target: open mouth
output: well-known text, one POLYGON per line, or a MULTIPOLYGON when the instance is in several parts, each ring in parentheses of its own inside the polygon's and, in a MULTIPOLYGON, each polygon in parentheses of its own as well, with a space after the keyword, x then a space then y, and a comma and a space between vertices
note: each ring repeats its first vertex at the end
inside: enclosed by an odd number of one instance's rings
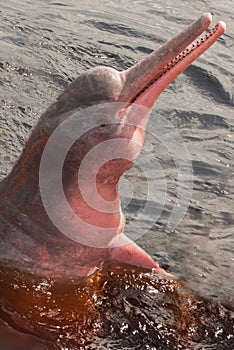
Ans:
MULTIPOLYGON (((206 35, 199 39, 189 47, 176 56, 171 60, 164 66, 161 73, 160 73, 141 90, 130 102, 131 103, 135 103, 140 102, 140 96, 160 79, 168 73, 172 73, 173 68, 181 62, 185 65, 183 70, 187 68, 190 63, 185 62, 185 58, 189 55, 190 55, 195 51, 196 57, 197 55, 197 50, 199 54, 199 57, 203 51, 204 52, 208 47, 214 43, 223 32, 223 23, 218 22, 206 35), (207 46, 208 43, 209 46, 207 46)), ((194 61, 197 57, 191 59, 194 61)), ((173 78, 174 80, 174 75, 173 78)))
POLYGON ((217 40, 226 30, 226 26, 224 22, 220 21, 207 33, 201 38, 196 40, 209 26, 212 20, 211 14, 207 13, 202 16, 185 30, 160 48, 134 66, 124 72, 126 81, 126 87, 129 83, 129 89, 125 88, 124 97, 128 105, 134 103, 150 108, 151 108, 156 100, 164 89, 182 72, 217 40))

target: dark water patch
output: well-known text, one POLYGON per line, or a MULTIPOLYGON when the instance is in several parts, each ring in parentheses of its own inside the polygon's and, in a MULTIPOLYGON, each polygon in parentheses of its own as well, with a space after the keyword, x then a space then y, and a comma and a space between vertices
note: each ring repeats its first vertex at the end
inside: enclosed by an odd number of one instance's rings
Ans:
POLYGON ((15 44, 17 46, 22 47, 26 45, 26 41, 21 37, 17 37, 9 36, 10 35, 2 37, 2 40, 6 41, 6 42, 15 44))
MULTIPOLYGON (((222 40, 221 42, 225 43, 227 46, 227 47, 231 47, 229 48, 233 47, 234 43, 233 42, 233 36, 232 36, 227 32, 218 40, 222 40), (227 38, 227 40, 224 39, 227 38)), ((234 19, 234 17, 231 18, 234 19)))
POLYGON ((189 77, 192 84, 197 87, 197 89, 201 90, 203 91, 205 95, 212 97, 217 103, 221 103, 232 106, 234 105, 233 102, 232 93, 226 90, 218 78, 211 73, 204 69, 193 64, 194 65, 189 66, 184 73, 185 75, 189 77))
POLYGON ((36 28, 29 25, 28 24, 22 25, 22 21, 21 24, 18 24, 14 25, 14 29, 16 29, 21 32, 25 33, 30 34, 36 30, 36 28))
POLYGON ((200 137, 188 135, 183 135, 183 139, 188 141, 191 142, 199 142, 203 140, 203 137, 200 137))
POLYGON ((220 170, 216 165, 216 167, 207 163, 203 162, 204 161, 193 160, 192 163, 194 175, 197 175, 210 177, 214 177, 216 178, 220 172, 220 170))
MULTIPOLYGON (((2 62, 1 66, 2 68, 2 74, 1 83, 4 88, 8 89, 12 89, 18 82, 19 81, 21 82, 32 81, 32 71, 30 68, 23 66, 15 64, 17 63, 2 62)), ((9 94, 6 94, 5 98, 7 98, 9 94)), ((21 88, 22 89, 23 88, 22 83, 21 88)))
MULTIPOLYGON (((71 44, 64 46, 63 44, 60 51, 64 53, 64 56, 68 56, 71 60, 78 60, 79 64, 82 68, 82 72, 86 69, 100 65, 111 67, 120 70, 126 69, 127 66, 132 66, 133 62, 132 58, 126 55, 119 52, 114 52, 113 49, 110 51, 103 47, 105 45, 114 47, 116 45, 103 41, 99 41, 99 43, 102 43, 102 47, 98 45, 91 43, 87 46, 80 44, 75 45, 71 44)), ((76 75, 74 78, 78 77, 76 75)))
POLYGON ((169 15, 167 11, 165 11, 152 8, 148 8, 150 9, 147 9, 147 12, 151 14, 159 17, 160 18, 164 18, 165 20, 165 21, 173 23, 173 22, 176 23, 180 22, 188 25, 191 23, 191 19, 187 20, 183 17, 179 17, 177 12, 177 16, 173 16, 172 13, 170 14, 169 15))
POLYGON ((105 304, 107 308, 105 311, 110 323, 105 324, 105 332, 106 346, 108 343, 108 338, 114 346, 113 349, 123 348, 128 349, 167 349, 193 349, 197 346, 213 345, 215 340, 215 346, 221 345, 223 341, 224 349, 232 344, 233 330, 233 322, 226 319, 228 328, 224 329, 219 320, 218 323, 215 315, 219 315, 225 319, 225 309, 220 306, 198 298, 196 303, 193 305, 193 297, 185 296, 182 291, 178 292, 182 298, 180 301, 173 295, 175 290, 173 286, 168 286, 165 280, 160 282, 157 278, 144 275, 119 275, 117 270, 118 282, 122 291, 119 295, 114 287, 114 279, 106 285, 108 294, 115 290, 113 297, 107 299, 105 304), (194 313, 188 316, 184 302, 188 297, 187 301, 190 305, 194 313), (229 343, 222 339, 224 331, 226 337, 230 337, 229 343), (164 309, 165 306, 170 310, 167 316, 164 309), (199 327, 196 323, 195 317, 199 322, 199 327), (144 299, 140 298, 143 291, 144 299), (126 276, 129 282, 126 285, 126 276), (174 322, 176 316, 176 327, 174 322), (174 297, 177 299, 176 303, 174 297))
MULTIPOLYGON (((210 62, 210 64, 211 70, 213 66, 218 74, 221 74, 222 77, 229 76, 231 81, 233 81, 234 77, 234 73, 228 69, 231 67, 225 66, 219 66, 221 65, 217 62, 213 61, 214 62, 210 62)), ((229 60, 233 57, 228 56, 225 54, 221 52, 220 51, 219 56, 225 60, 229 60)), ((231 84, 230 88, 225 90, 230 90, 230 93, 232 96, 231 97, 233 101, 233 97, 232 84, 231 84)), ((201 60, 202 62, 202 59, 201 60)))
POLYGON ((14 67, 13 69, 20 75, 25 77, 26 76, 30 76, 32 74, 28 68, 29 67, 14 67))
POLYGON ((102 44, 113 47, 120 49, 125 49, 130 51, 134 51, 136 50, 132 47, 128 45, 124 45, 124 44, 119 45, 115 43, 107 41, 102 40, 98 40, 98 43, 101 44, 102 44))
POLYGON ((161 202, 147 200, 147 198, 144 199, 130 198, 125 197, 125 200, 130 203, 123 209, 125 210, 127 215, 132 215, 133 213, 135 217, 136 216, 144 209, 147 201, 147 216, 151 217, 157 216, 157 213, 160 213, 161 210, 164 209, 164 214, 165 216, 165 212, 169 209, 169 205, 164 207, 163 207, 161 202))
MULTIPOLYGON (((54 30, 50 28, 46 28, 44 27, 40 29, 44 32, 45 32, 45 31, 50 33, 54 33, 54 30)), ((49 38, 48 37, 48 39, 49 39, 49 38)))
MULTIPOLYGON (((109 59, 114 60, 114 67, 117 67, 122 69, 126 69, 126 66, 127 56, 126 56, 123 58, 120 54, 112 52, 110 52, 106 50, 102 50, 103 54, 106 55, 106 56, 108 60, 104 65, 109 66, 109 59)), ((131 60, 128 64, 130 67, 132 64, 131 60)))
POLYGON ((169 118, 172 122, 174 126, 182 128, 187 127, 193 130, 194 128, 199 129, 206 129, 210 130, 219 129, 230 129, 230 125, 224 117, 219 115, 202 113, 201 115, 200 113, 193 111, 187 111, 177 110, 178 109, 174 110, 169 114, 169 118))
POLYGON ((234 214, 230 212, 221 211, 220 214, 222 215, 223 221, 224 222, 228 225, 232 225, 233 228, 234 226, 234 214))
POLYGON ((52 82, 58 85, 56 86, 58 86, 65 89, 68 85, 68 83, 72 81, 71 77, 70 80, 67 76, 66 72, 62 72, 60 73, 51 73, 50 76, 50 80, 54 81, 52 82))
POLYGON ((202 171, 202 177, 206 176, 207 177, 211 177, 211 181, 198 180, 197 177, 194 181, 194 190, 203 191, 209 193, 215 194, 221 197, 225 197, 229 195, 229 189, 227 185, 223 183, 216 183, 214 179, 213 181, 213 176, 220 173, 216 173, 210 169, 208 170, 209 174, 208 174, 206 169, 201 170, 201 168, 197 168, 197 172, 198 171, 196 175, 201 175, 200 171, 201 173, 202 171))
POLYGON ((24 23, 24 20, 25 22, 27 18, 22 17, 24 16, 21 12, 20 16, 20 20, 17 15, 15 17, 15 15, 11 17, 4 17, 3 20, 5 23, 8 29, 8 33, 10 31, 13 33, 18 33, 22 35, 26 35, 38 33, 39 28, 37 26, 33 26, 27 23, 24 23))
POLYGON ((225 32, 224 35, 219 38, 218 41, 221 45, 227 46, 227 42, 226 38, 228 38, 228 37, 225 32))
POLYGON ((135 50, 146 54, 149 54, 153 52, 153 50, 149 48, 141 46, 137 46, 135 50))
POLYGON ((50 5, 57 6, 65 7, 69 7, 69 4, 58 2, 51 2, 50 5))
POLYGON ((227 159, 228 160, 232 160, 232 158, 233 156, 231 151, 226 151, 228 150, 223 151, 216 149, 210 148, 206 148, 206 150, 212 153, 215 153, 218 157, 227 159))
POLYGON ((123 35, 129 37, 136 38, 147 39, 151 41, 154 41, 160 44, 163 44, 164 42, 161 38, 152 34, 146 33, 143 32, 132 28, 120 23, 108 23, 100 21, 90 20, 85 20, 84 23, 92 26, 99 30, 109 32, 116 35, 123 35))
POLYGON ((188 210, 188 214, 189 214, 192 220, 202 220, 203 216, 204 209, 202 207, 194 206, 189 206, 188 210))

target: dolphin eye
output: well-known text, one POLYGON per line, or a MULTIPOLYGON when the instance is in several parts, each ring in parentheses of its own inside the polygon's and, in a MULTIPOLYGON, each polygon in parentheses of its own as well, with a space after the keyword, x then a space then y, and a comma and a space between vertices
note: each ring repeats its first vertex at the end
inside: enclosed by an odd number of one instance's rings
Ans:
POLYGON ((104 128, 105 126, 106 128, 106 124, 102 123, 104 124, 100 124, 100 127, 104 128))

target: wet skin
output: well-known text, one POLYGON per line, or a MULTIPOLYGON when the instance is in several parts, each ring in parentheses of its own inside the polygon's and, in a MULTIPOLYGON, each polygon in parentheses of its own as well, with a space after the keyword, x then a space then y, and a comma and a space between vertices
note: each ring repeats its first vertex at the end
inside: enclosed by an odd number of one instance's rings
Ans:
MULTIPOLYGON (((124 221, 121 210, 117 186, 120 176, 132 166, 144 142, 144 130, 150 111, 161 92, 185 69, 200 55, 213 44, 225 30, 225 24, 220 22, 202 39, 185 51, 187 46, 197 38, 210 25, 212 18, 211 14, 204 14, 197 21, 160 48, 132 67, 122 72, 106 67, 96 67, 84 73, 73 82, 66 89, 41 117, 33 130, 20 158, 8 177, 0 184, 0 259, 3 263, 47 275, 58 276, 68 275, 87 276, 104 262, 115 261, 151 268, 159 269, 158 264, 144 251, 124 236, 124 221), (65 196, 76 215, 89 224, 97 228, 97 239, 103 239, 105 246, 100 248, 81 244, 66 237, 50 220, 44 207, 39 186, 39 175, 40 163, 43 151, 50 137, 59 125, 76 112, 94 106, 111 102, 121 102, 121 108, 117 108, 113 114, 103 114, 100 126, 84 134, 72 146, 65 159, 63 170, 63 183, 65 196), (85 202, 77 182, 78 170, 83 159, 92 148, 108 140, 112 140, 125 137, 129 141, 124 150, 129 156, 128 160, 120 159, 107 162, 98 172, 96 179, 96 185, 99 195, 108 202, 115 201, 115 213, 102 212, 90 206, 85 202), (132 104, 144 107, 148 112, 136 117, 132 112, 132 104), (99 228, 107 228, 111 232, 105 237, 98 237, 99 228), (112 242, 119 236, 123 245, 113 248, 112 242), (135 141, 135 150, 131 141, 135 141), (132 121, 134 125, 128 126, 132 121)), ((53 194, 54 205, 66 223, 66 210, 56 198, 56 188, 53 194)), ((86 169, 87 175, 84 181, 84 187, 88 192, 91 185, 88 175, 94 163, 89 162, 86 169)), ((54 168, 48 168, 48 176, 53 187, 54 168)), ((59 152, 63 145, 55 144, 55 152, 59 152)), ((78 228, 80 234, 88 235, 83 228, 78 228)), ((95 118, 94 114, 89 118, 95 118)))

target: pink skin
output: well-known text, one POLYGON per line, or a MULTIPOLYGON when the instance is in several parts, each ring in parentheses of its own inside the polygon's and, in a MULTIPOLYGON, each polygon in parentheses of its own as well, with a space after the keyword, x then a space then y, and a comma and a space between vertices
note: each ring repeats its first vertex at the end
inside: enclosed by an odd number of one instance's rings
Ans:
MULTIPOLYGON (((194 30, 195 24, 191 25, 191 33, 188 27, 185 31, 187 34, 187 40, 185 40, 183 32, 146 58, 133 67, 122 73, 121 73, 126 81, 135 77, 142 76, 141 80, 137 79, 133 87, 132 91, 137 89, 141 90, 142 86, 144 86, 155 79, 155 77, 160 76, 161 68, 164 73, 151 85, 134 100, 134 103, 144 106, 151 109, 159 96, 170 83, 206 50, 225 32, 226 26, 224 22, 218 22, 215 27, 214 33, 209 37, 204 39, 204 42, 200 41, 199 46, 195 44, 187 51, 184 51, 184 58, 180 60, 181 55, 180 54, 187 46, 211 24, 212 20, 211 14, 207 13, 202 16, 197 22, 198 26, 198 31, 194 30), (153 64, 161 55, 163 58, 158 66, 153 64), (167 65, 170 61, 171 60, 170 68, 167 72, 167 65), (139 73, 144 69, 144 74, 139 73), (181 41, 181 45, 177 43, 181 41), (175 63, 174 67, 171 65, 175 63)), ((134 244, 114 250, 113 255, 113 259, 129 262, 129 257, 126 258, 126 251, 128 255, 128 250, 131 246, 131 264, 136 264, 141 261, 140 265, 154 268, 158 268, 158 266, 146 252, 139 251, 139 247, 134 244)))
MULTIPOLYGON (((147 107, 150 110, 160 94, 175 78, 216 41, 225 30, 224 22, 219 22, 211 33, 202 41, 183 54, 181 59, 180 53, 210 25, 212 17, 209 13, 205 14, 181 33, 147 57, 129 69, 120 73, 113 69, 105 67, 99 67, 91 69, 77 78, 49 108, 42 116, 33 131, 19 160, 8 177, 3 182, 0 186, 0 223, 5 228, 0 234, 2 245, 0 245, 0 260, 10 264, 16 263, 22 267, 53 275, 70 274, 81 276, 89 275, 93 270, 104 262, 114 260, 144 267, 160 269, 157 263, 145 252, 134 243, 129 241, 123 233, 124 222, 121 212, 118 190, 116 186, 121 175, 132 165, 144 142, 144 127, 150 113, 145 114, 142 119, 137 121, 137 127, 129 128, 122 124, 125 119, 127 123, 131 123, 131 117, 132 103, 147 107), (64 163, 63 176, 64 192, 74 212, 82 219, 98 228, 103 227, 114 229, 114 233, 109 236, 107 248, 96 248, 82 245, 69 239, 56 228, 50 221, 44 209, 39 188, 39 170, 42 153, 49 138, 58 125, 76 111, 103 102, 123 102, 124 107, 114 115, 105 116, 103 123, 114 122, 120 123, 114 128, 108 126, 106 133, 101 132, 98 128, 85 135, 73 145, 64 163), (116 213, 101 213, 87 205, 82 196, 80 189, 77 185, 77 174, 82 160, 92 148, 101 142, 120 137, 137 141, 138 149, 134 149, 130 143, 127 148, 131 161, 118 160, 108 162, 106 166, 100 169, 96 178, 96 186, 99 193, 106 201, 116 201, 116 213), (117 236, 124 245, 111 249, 111 243, 117 236)), ((92 185, 89 181, 89 174, 94 164, 90 162, 87 167, 84 185, 88 193, 92 185)), ((66 213, 57 199, 56 190, 53 194, 54 205, 66 221, 66 213)), ((48 176, 53 184, 53 169, 48 169, 48 176)), ((57 144, 54 149, 59 153, 61 145, 57 144)))

